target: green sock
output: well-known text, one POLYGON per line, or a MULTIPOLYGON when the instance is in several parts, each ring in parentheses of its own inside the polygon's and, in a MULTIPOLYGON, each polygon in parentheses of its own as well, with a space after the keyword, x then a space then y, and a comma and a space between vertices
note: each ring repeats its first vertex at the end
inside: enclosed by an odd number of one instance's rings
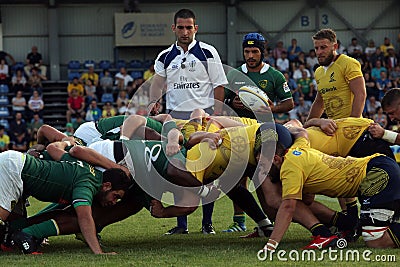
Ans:
POLYGON ((240 224, 244 224, 246 220, 246 217, 244 213, 242 214, 235 214, 233 217, 233 222, 236 222, 240 224))
POLYGON ((59 233, 58 227, 57 223, 53 220, 52 219, 38 224, 33 225, 23 229, 22 232, 29 234, 39 239, 45 238, 51 236, 57 236, 59 233))

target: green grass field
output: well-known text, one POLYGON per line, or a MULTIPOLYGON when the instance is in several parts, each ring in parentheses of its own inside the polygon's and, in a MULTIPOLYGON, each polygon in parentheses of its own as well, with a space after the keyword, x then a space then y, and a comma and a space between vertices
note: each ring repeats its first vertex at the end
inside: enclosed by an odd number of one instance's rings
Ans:
MULTIPOLYGON (((229 198, 225 197, 216 202, 213 219, 217 234, 212 236, 206 236, 200 233, 201 221, 201 208, 189 217, 189 235, 165 236, 162 234, 177 224, 175 219, 158 219, 152 218, 147 210, 143 210, 136 215, 131 217, 126 220, 107 227, 101 232, 103 243, 107 248, 103 249, 108 252, 115 251, 118 255, 110 256, 93 255, 89 248, 72 236, 50 237, 50 245, 43 249, 44 255, 23 255, 18 252, 5 253, 1 251, 1 266, 38 266, 42 267, 53 266, 152 266, 288 266, 348 266, 395 266, 395 262, 385 263, 374 261, 376 255, 394 255, 400 260, 400 251, 396 249, 372 250, 372 255, 367 255, 373 261, 369 262, 364 261, 360 252, 360 261, 347 262, 343 255, 342 260, 331 261, 327 255, 323 261, 294 261, 289 259, 287 255, 288 261, 280 261, 274 257, 273 261, 259 261, 256 252, 264 246, 267 238, 247 239, 240 239, 241 233, 221 233, 231 223, 232 205, 229 198)), ((287 250, 297 250, 301 253, 300 248, 307 244, 310 239, 310 233, 303 228, 293 223, 278 249, 287 250)), ((29 210, 31 214, 46 205, 33 200, 29 210)), ((356 243, 349 245, 348 249, 357 249, 362 252, 366 250, 361 240, 356 243)), ((256 225, 249 218, 246 223, 250 230, 256 225)), ((335 201, 323 198, 324 202, 331 206, 336 205, 335 201)))

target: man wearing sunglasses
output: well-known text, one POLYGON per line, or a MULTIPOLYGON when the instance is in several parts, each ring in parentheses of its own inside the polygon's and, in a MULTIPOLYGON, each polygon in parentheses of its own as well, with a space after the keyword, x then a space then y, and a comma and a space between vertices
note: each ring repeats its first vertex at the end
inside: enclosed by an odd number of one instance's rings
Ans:
MULTIPOLYGON (((172 29, 176 37, 176 42, 159 54, 155 62, 155 72, 150 89, 150 101, 149 110, 154 110, 153 106, 161 97, 163 93, 166 93, 166 111, 172 115, 175 119, 189 119, 191 112, 195 109, 203 109, 209 114, 213 114, 218 115, 222 113, 224 97, 224 87, 227 83, 227 81, 219 55, 216 49, 210 45, 195 39, 195 35, 198 30, 198 26, 196 22, 195 14, 190 9, 182 9, 175 13, 172 29), (162 92, 165 87, 167 92, 162 92)), ((216 234, 211 223, 211 218, 213 207, 213 203, 203 206, 204 214, 202 232, 205 234, 216 234)), ((178 219, 178 226, 167 232, 167 234, 187 234, 187 217, 178 219)))

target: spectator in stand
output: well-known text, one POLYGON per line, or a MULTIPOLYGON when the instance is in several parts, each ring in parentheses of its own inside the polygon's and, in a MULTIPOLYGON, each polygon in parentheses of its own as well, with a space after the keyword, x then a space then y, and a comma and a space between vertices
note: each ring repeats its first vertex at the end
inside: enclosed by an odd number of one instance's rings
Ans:
POLYGON ((314 71, 313 73, 314 66, 318 65, 319 64, 318 59, 316 56, 315 50, 314 49, 310 49, 308 56, 306 58, 306 67, 312 72, 312 76, 314 76, 314 71))
POLYGON ((27 137, 27 125, 20 112, 15 113, 15 119, 10 122, 9 130, 8 132, 10 136, 10 149, 11 149, 24 152, 26 151, 28 142, 27 137))
POLYGON ((389 79, 391 80, 393 88, 398 88, 400 85, 400 65, 396 65, 394 69, 390 72, 389 79))
POLYGON ((19 91, 17 90, 25 91, 27 81, 23 73, 23 70, 19 68, 18 68, 14 74, 11 81, 12 89, 15 92, 19 91))
POLYGON ((372 39, 368 41, 368 45, 366 47, 364 53, 365 51, 365 55, 368 61, 369 61, 371 56, 376 52, 376 47, 374 42, 372 39))
POLYGON ((34 138, 33 135, 36 131, 37 132, 40 127, 44 124, 42 119, 40 118, 39 113, 34 113, 33 116, 32 120, 28 124, 28 134, 29 134, 31 141, 34 138))
POLYGON ((119 90, 125 90, 128 83, 128 82, 132 82, 134 81, 132 77, 128 74, 125 67, 121 67, 119 73, 118 72, 115 76, 115 84, 119 90))
POLYGON ((73 136, 74 132, 74 128, 72 123, 66 123, 66 131, 63 133, 68 136, 73 136))
POLYGON ((365 72, 363 75, 364 77, 366 87, 367 97, 368 98, 371 96, 375 96, 373 97, 378 98, 379 96, 379 92, 376 86, 376 83, 374 79, 373 80, 369 72, 365 72))
POLYGON ((104 69, 103 71, 103 75, 100 79, 100 86, 103 90, 104 93, 108 93, 112 92, 113 87, 114 83, 113 77, 112 77, 110 72, 108 69, 104 69))
POLYGON ((278 41, 275 48, 274 47, 273 54, 274 58, 277 60, 282 57, 281 56, 282 52, 285 51, 287 54, 287 50, 284 47, 283 41, 278 41))
POLYGON ((376 82, 377 80, 377 79, 381 78, 381 73, 383 72, 387 73, 387 69, 383 66, 382 67, 382 63, 379 59, 377 62, 376 60, 376 66, 372 68, 371 72, 371 76, 376 82))
POLYGON ((35 67, 31 69, 31 74, 28 79, 28 85, 29 85, 31 89, 31 94, 35 90, 39 91, 40 96, 41 95, 43 86, 42 84, 42 80, 47 80, 46 76, 43 75, 39 73, 39 69, 35 67))
POLYGON ((150 79, 155 73, 154 64, 151 64, 149 68, 145 71, 143 75, 143 79, 146 81, 150 79))
POLYGON ((16 112, 20 112, 24 117, 26 113, 25 111, 27 105, 25 97, 24 98, 23 93, 20 89, 12 99, 12 108, 13 114, 14 116, 16 112))
POLYGON ((73 125, 74 131, 81 125, 86 122, 79 113, 75 115, 77 116, 76 117, 75 119, 72 123, 73 125))
POLYGON ((295 109, 297 117, 298 120, 303 124, 304 124, 308 116, 309 112, 311 108, 311 106, 308 101, 307 103, 302 96, 299 99, 299 103, 297 107, 295 109))
POLYGON ((113 117, 117 115, 117 112, 114 107, 112 103, 110 102, 106 102, 103 107, 102 116, 102 118, 108 118, 113 117))
POLYGON ((293 38, 291 41, 291 45, 289 46, 287 50, 288 54, 288 58, 290 62, 294 62, 298 57, 299 55, 302 50, 300 46, 298 46, 297 41, 297 39, 293 38))
POLYGON ((303 70, 302 77, 298 82, 298 86, 300 90, 300 96, 303 97, 306 102, 310 105, 311 105, 314 100, 316 92, 315 87, 312 81, 312 79, 307 77, 307 72, 303 70))
POLYGON ((378 123, 381 127, 385 129, 386 128, 388 124, 387 115, 383 113, 383 108, 381 107, 377 107, 376 112, 373 116, 373 118, 374 122, 378 123))
POLYGON ((86 112, 86 116, 85 121, 97 121, 101 118, 102 114, 102 110, 97 106, 97 102, 94 98, 90 103, 86 112))
POLYGON ((304 52, 300 52, 298 56, 291 64, 291 69, 293 73, 295 69, 296 70, 299 66, 303 64, 306 68, 307 63, 306 62, 305 54, 304 52))
POLYGON ((88 79, 86 80, 85 89, 85 94, 86 92, 85 101, 86 105, 88 105, 90 104, 92 100, 96 100, 97 102, 96 87, 94 84, 94 82, 92 79, 88 79))
POLYGON ((366 104, 366 110, 368 118, 374 119, 373 118, 373 116, 376 114, 377 108, 381 107, 381 105, 380 101, 377 101, 375 97, 376 96, 371 96, 367 99, 366 104))
POLYGON ((9 66, 7 64, 5 59, 0 59, 0 84, 9 84, 10 80, 9 75, 9 66))
POLYGON ((270 48, 269 48, 264 51, 265 55, 263 61, 264 59, 264 62, 275 68, 276 68, 276 60, 273 55, 273 50, 270 48))
POLYGON ((282 72, 289 72, 289 70, 290 64, 288 58, 287 60, 287 55, 286 51, 282 51, 281 53, 281 57, 277 59, 277 64, 276 62, 277 68, 278 70, 282 72))
POLYGON ((361 66, 361 70, 364 72, 369 71, 369 63, 366 59, 365 54, 360 50, 357 49, 359 48, 355 48, 353 52, 353 53, 352 57, 357 60, 360 64, 361 66))
MULTIPOLYGON (((38 49, 36 46, 32 46, 30 54, 29 52, 26 59, 26 64, 24 68, 26 76, 28 77, 31 75, 31 71, 33 68, 37 68, 39 72, 40 69, 40 74, 45 78, 47 74, 47 68, 44 64, 43 66, 42 56, 39 52, 38 54, 38 49)), ((43 80, 48 79, 46 78, 43 80)))
POLYGON ((71 122, 71 117, 75 117, 78 113, 82 119, 85 115, 85 111, 84 113, 85 107, 85 101, 83 97, 79 95, 77 90, 73 89, 69 98, 68 96, 67 105, 68 109, 66 113, 66 116, 67 122, 71 122))
POLYGON ((37 90, 34 90, 33 93, 28 102, 28 115, 27 113, 28 120, 31 120, 33 118, 33 114, 36 113, 38 113, 40 118, 44 117, 43 116, 44 100, 43 102, 42 98, 37 90))
POLYGON ((354 51, 356 49, 360 51, 363 51, 363 47, 359 44, 358 45, 358 41, 357 38, 353 37, 351 41, 351 43, 347 48, 347 52, 349 56, 353 57, 354 51))
POLYGON ((83 85, 79 82, 79 77, 74 77, 72 81, 72 82, 69 83, 67 87, 68 96, 71 96, 72 90, 75 89, 78 91, 78 95, 80 96, 84 96, 84 89, 83 85))
POLYGON ((7 65, 12 66, 14 66, 16 63, 15 59, 8 53, 4 51, 0 51, 0 60, 4 59, 6 61, 7 65), (11 62, 8 62, 7 59, 8 58, 11 62))
POLYGON ((347 51, 346 47, 345 47, 342 45, 340 40, 338 38, 337 42, 338 48, 337 46, 336 53, 339 54, 343 54, 347 55, 347 51))
POLYGON ((292 94, 293 100, 296 106, 298 104, 299 96, 300 98, 300 93, 298 89, 297 82, 292 78, 290 76, 288 72, 284 72, 283 74, 290 89, 292 94))
POLYGON ((390 72, 398 65, 400 61, 399 60, 399 56, 397 55, 396 54, 394 49, 392 48, 388 48, 387 50, 388 56, 386 56, 386 58, 385 65, 389 72, 390 72))
POLYGON ((130 100, 129 101, 128 95, 126 90, 120 90, 116 102, 117 107, 118 111, 119 114, 122 115, 127 111, 127 107, 130 100))
POLYGON ((380 62, 383 63, 385 62, 385 58, 384 55, 379 47, 377 47, 375 53, 372 54, 369 61, 371 66, 370 67, 371 69, 376 66, 376 62, 378 61, 382 61, 380 62))
POLYGON ((381 77, 376 80, 376 86, 379 91, 379 95, 378 99, 381 100, 386 92, 392 87, 392 84, 390 80, 387 76, 387 72, 383 71, 381 71, 380 76, 381 77))
POLYGON ((96 87, 98 86, 99 82, 99 77, 97 73, 95 73, 95 70, 93 65, 89 65, 88 67, 88 71, 82 74, 79 80, 80 83, 85 85, 89 79, 92 80, 92 84, 96 87))
POLYGON ((385 57, 389 56, 388 55, 388 49, 390 49, 390 48, 394 50, 395 49, 393 44, 391 43, 389 38, 387 37, 384 38, 384 42, 380 47, 380 48, 385 57))
POLYGON ((2 125, 0 125, 0 153, 8 150, 8 149, 10 142, 10 138, 5 132, 5 127, 2 125))
POLYGON ((294 70, 293 74, 293 78, 297 83, 303 76, 303 72, 305 72, 307 73, 307 77, 310 78, 311 78, 311 74, 309 70, 306 68, 305 64, 300 64, 297 69, 294 70))

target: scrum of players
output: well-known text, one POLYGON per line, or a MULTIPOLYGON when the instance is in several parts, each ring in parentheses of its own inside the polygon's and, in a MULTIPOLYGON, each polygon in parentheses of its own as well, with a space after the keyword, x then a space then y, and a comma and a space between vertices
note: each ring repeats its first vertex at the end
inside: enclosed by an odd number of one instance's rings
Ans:
POLYGON ((50 236, 78 234, 95 254, 104 254, 97 237, 104 227, 133 215, 145 208, 156 218, 165 218, 191 214, 199 206, 201 198, 214 202, 223 192, 258 225, 248 237, 266 237, 265 251, 275 251, 291 223, 299 223, 312 233, 313 239, 304 249, 320 249, 335 246, 340 237, 353 242, 361 235, 367 246, 377 248, 400 247, 400 226, 398 222, 400 209, 400 192, 397 188, 400 177, 400 169, 389 146, 397 141, 395 136, 380 129, 367 118, 347 118, 336 120, 319 119, 319 126, 303 128, 299 121, 291 121, 284 125, 238 117, 210 116, 201 110, 194 110, 190 120, 177 120, 166 114, 146 117, 136 115, 112 117, 82 124, 71 138, 51 126, 43 125, 38 132, 38 144, 28 150, 27 155, 14 151, 7 151, 0 154, 0 233, 1 249, 5 251, 17 249, 26 254, 40 254, 40 247, 50 236), (330 197, 357 197, 361 205, 359 214, 357 202, 347 203, 347 212, 336 211, 315 200, 315 195, 324 195, 330 197), (54 203, 33 216, 27 218, 26 207, 28 196, 54 203), (238 183, 243 176, 250 177, 256 187, 258 203, 248 189, 238 183), (177 196, 175 205, 163 206, 162 195, 168 191, 177 196), (335 125, 335 134, 326 135, 322 129, 328 124, 335 125))

